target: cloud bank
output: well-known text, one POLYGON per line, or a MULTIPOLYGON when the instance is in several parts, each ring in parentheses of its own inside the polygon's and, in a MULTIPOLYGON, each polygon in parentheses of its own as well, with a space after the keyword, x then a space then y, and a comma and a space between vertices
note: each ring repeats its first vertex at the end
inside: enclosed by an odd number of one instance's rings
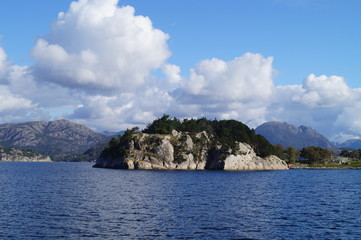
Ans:
POLYGON ((8 62, 5 51, 0 47, 0 122, 6 122, 68 118, 92 127, 100 131, 104 130, 117 131, 137 125, 143 127, 164 113, 182 118, 191 117, 206 117, 212 119, 237 119, 253 127, 270 120, 285 121, 294 124, 311 126, 334 140, 342 141, 348 138, 361 137, 361 96, 361 89, 350 88, 342 76, 308 75, 300 85, 274 86, 274 78, 273 57, 267 57, 254 53, 247 53, 228 61, 216 58, 200 60, 201 61, 183 75, 180 67, 168 61, 171 54, 167 44, 169 36, 161 30, 154 28, 151 20, 147 17, 135 15, 135 9, 129 6, 119 7, 117 0, 80 0, 72 2, 67 11, 59 13, 58 18, 54 21, 48 34, 38 39, 31 53, 35 63, 31 66, 18 66, 8 62))

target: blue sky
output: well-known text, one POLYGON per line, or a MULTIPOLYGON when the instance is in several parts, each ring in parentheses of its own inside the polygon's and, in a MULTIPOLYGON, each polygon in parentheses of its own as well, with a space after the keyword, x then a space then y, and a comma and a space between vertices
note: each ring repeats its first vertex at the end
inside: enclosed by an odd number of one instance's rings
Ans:
MULTIPOLYGON (((58 118, 65 117, 100 130, 114 130, 134 125, 142 125, 166 111, 179 117, 199 117, 236 118, 254 127, 265 121, 275 120, 312 126, 333 139, 361 137, 361 125, 356 122, 358 116, 349 115, 358 109, 350 103, 359 101, 359 90, 361 83, 361 31, 361 1, 355 0, 233 0, 211 1, 119 0, 117 10, 129 5, 134 8, 134 16, 146 16, 150 18, 152 31, 149 36, 157 47, 151 48, 145 45, 133 55, 144 59, 139 71, 134 63, 120 71, 107 67, 96 69, 84 69, 83 56, 80 52, 88 50, 86 56, 92 59, 101 59, 98 46, 116 49, 104 61, 120 61, 117 52, 127 51, 128 42, 106 46, 100 32, 96 35, 96 26, 91 24, 83 28, 84 36, 98 36, 93 39, 84 40, 73 24, 80 19, 81 14, 91 16, 89 5, 100 4, 111 6, 115 1, 82 0, 82 11, 70 11, 70 0, 55 1, 41 0, 5 0, 0 2, 0 46, 5 54, 7 66, 1 80, 3 98, 27 107, 3 107, 1 122, 58 118), (64 73, 69 66, 55 67, 46 63, 59 60, 52 46, 60 46, 71 58, 73 69, 64 73), (223 85, 220 81, 233 86, 241 91, 254 92, 254 96, 231 94, 232 89, 225 88, 218 91, 223 85), (60 21, 57 17, 60 11, 69 17, 64 19, 66 30, 51 26, 60 21), (138 110, 122 117, 110 112, 113 108, 122 116, 127 106, 137 106, 138 110), (8 72, 15 72, 15 66, 22 66, 22 77, 15 78, 8 72), (68 77, 72 74, 95 76, 97 80, 68 77), (143 93, 150 98, 140 102, 131 97, 143 93), (208 70, 226 66, 230 71, 223 70, 222 75, 208 70), (47 95, 41 96, 45 92, 54 98, 53 105, 46 100, 47 95), (151 98, 158 111, 153 110, 147 104, 151 98), (111 75, 99 75, 106 70, 115 72, 111 75), (106 121, 110 118, 119 118, 119 123, 106 121), (31 89, 24 89, 25 83, 33 85, 31 89), (127 80, 116 82, 111 76, 127 80), (169 66, 167 75, 164 66, 169 66), (83 48, 88 43, 90 48, 83 48), (162 31, 158 36, 156 30, 162 31), (46 56, 50 52, 52 57, 46 56)), ((123 33, 124 25, 116 23, 118 17, 113 20, 118 35, 123 33)), ((128 38, 138 37, 131 31, 123 34, 128 38)), ((121 61, 129 63, 133 57, 127 55, 121 61)), ((148 39, 137 39, 134 43, 142 44, 148 39)))
MULTIPOLYGON (((154 0, 149 1, 135 0, 120 0, 119 5, 129 5, 134 6, 137 14, 150 17, 155 27, 160 29, 170 35, 169 46, 172 53, 171 62, 181 66, 183 74, 188 74, 189 69, 200 60, 214 57, 229 60, 246 52, 260 53, 265 56, 274 56, 274 66, 278 73, 274 81, 279 85, 298 84, 310 73, 332 75, 343 75, 351 87, 360 87, 361 67, 361 34, 360 30, 361 18, 361 2, 357 0, 278 0, 259 0, 249 1, 225 0, 221 1, 191 0, 176 1, 154 0)), ((55 19, 59 12, 67 10, 71 1, 67 0, 58 1, 36 0, 29 1, 19 0, 6 0, 1 2, 0 19, 0 33, 2 37, 1 44, 6 50, 10 60, 18 64, 27 64, 32 62, 29 52, 34 45, 37 38, 47 33, 50 25, 55 19)))
POLYGON ((155 25, 171 35, 170 46, 174 56, 171 60, 188 69, 201 59, 215 57, 227 60, 231 59, 246 52, 252 52, 275 57, 274 66, 279 72, 276 82, 280 84, 297 84, 301 81, 310 73, 331 75, 335 74, 345 76, 350 85, 357 86, 357 80, 361 75, 361 68, 359 67, 361 52, 359 45, 361 41, 361 34, 359 30, 361 1, 292 1, 278 1, 266 0, 244 1, 229 0, 221 1, 207 1, 201 0, 199 1, 150 1, 126 1, 125 4, 130 4, 135 6, 139 14, 151 16, 155 25))

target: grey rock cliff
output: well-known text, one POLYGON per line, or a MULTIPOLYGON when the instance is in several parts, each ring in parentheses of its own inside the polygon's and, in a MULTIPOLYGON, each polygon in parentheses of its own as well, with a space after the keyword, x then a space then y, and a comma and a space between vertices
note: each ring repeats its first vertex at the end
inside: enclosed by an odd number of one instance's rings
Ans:
POLYGON ((193 170, 202 170, 206 169, 211 170, 284 170, 288 169, 287 163, 275 156, 271 156, 264 158, 258 157, 250 145, 243 143, 238 143, 238 147, 236 150, 222 151, 220 145, 216 148, 211 147, 211 139, 206 132, 191 135, 187 133, 181 133, 174 131, 172 135, 166 135, 138 133, 134 134, 127 144, 125 149, 112 150, 104 151, 98 159, 94 167, 109 168, 134 169, 150 169, 193 170))

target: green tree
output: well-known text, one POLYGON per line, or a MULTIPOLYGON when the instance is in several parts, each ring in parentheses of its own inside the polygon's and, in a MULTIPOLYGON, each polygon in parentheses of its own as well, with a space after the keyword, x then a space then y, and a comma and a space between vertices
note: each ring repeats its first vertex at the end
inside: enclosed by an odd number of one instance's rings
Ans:
POLYGON ((360 154, 359 150, 355 150, 350 153, 350 157, 354 159, 359 159, 360 158, 360 154))
POLYGON ((346 149, 342 149, 344 150, 341 150, 340 156, 347 157, 351 156, 349 154, 351 153, 346 149))
POLYGON ((119 138, 113 137, 109 142, 108 146, 111 147, 109 148, 115 147, 119 144, 120 140, 119 142, 119 138))
POLYGON ((361 157, 361 152, 360 148, 359 150, 348 151, 350 150, 343 149, 340 154, 340 156, 351 158, 357 160, 359 160, 361 157))
POLYGON ((328 162, 332 159, 332 153, 330 150, 321 148, 319 147, 315 147, 311 146, 313 147, 306 147, 302 149, 301 153, 301 157, 308 159, 309 163, 312 164, 324 164, 328 162))
POLYGON ((275 147, 275 152, 274 154, 280 158, 284 160, 287 158, 285 152, 285 151, 282 145, 280 144, 276 144, 275 147))
POLYGON ((287 158, 289 163, 293 164, 296 163, 296 162, 300 155, 299 151, 298 151, 293 147, 288 147, 286 150, 286 158, 287 158))
POLYGON ((102 151, 101 156, 105 157, 107 156, 118 157, 124 154, 128 147, 129 141, 130 140, 132 139, 134 133, 140 129, 137 127, 135 127, 131 129, 127 129, 123 135, 119 135, 118 138, 112 138, 109 142, 107 147, 102 151))
POLYGON ((147 128, 143 130, 144 133, 155 134, 155 133, 162 134, 169 134, 173 131, 171 130, 179 130, 181 124, 179 119, 175 118, 171 119, 169 115, 164 114, 161 118, 157 119, 147 126, 147 128))

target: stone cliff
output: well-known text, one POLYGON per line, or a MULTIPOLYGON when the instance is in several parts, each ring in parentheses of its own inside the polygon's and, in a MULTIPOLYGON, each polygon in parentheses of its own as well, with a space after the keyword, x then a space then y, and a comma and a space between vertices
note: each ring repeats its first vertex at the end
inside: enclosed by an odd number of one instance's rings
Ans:
POLYGON ((132 169, 193 170, 285 170, 289 168, 284 161, 273 155, 263 158, 257 156, 251 146, 245 143, 237 143, 237 148, 225 150, 210 136, 205 131, 198 133, 184 133, 173 131, 172 134, 157 134, 135 133, 125 141, 119 144, 105 149, 97 160, 94 167, 107 168, 132 169))

